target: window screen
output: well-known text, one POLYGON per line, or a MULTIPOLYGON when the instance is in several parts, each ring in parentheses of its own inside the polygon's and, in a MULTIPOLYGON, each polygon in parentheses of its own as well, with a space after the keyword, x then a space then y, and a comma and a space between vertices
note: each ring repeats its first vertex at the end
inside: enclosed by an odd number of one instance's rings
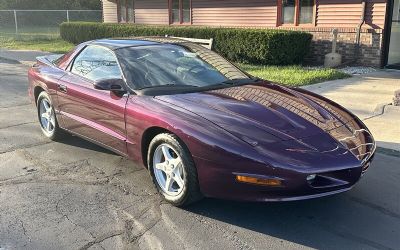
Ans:
POLYGON ((301 24, 312 23, 313 17, 313 4, 314 0, 299 0, 300 5, 299 22, 301 24))
POLYGON ((171 11, 172 17, 171 19, 172 23, 179 23, 180 21, 180 17, 179 13, 180 11, 179 4, 179 0, 172 0, 172 6, 171 11))
POLYGON ((190 22, 190 0, 182 0, 182 16, 183 14, 182 21, 183 23, 187 23, 190 22))
POLYGON ((295 0, 283 0, 282 7, 282 20, 284 24, 292 24, 294 23, 295 13, 295 0))
POLYGON ((120 2, 119 0, 119 21, 122 22, 126 22, 126 7, 125 0, 121 0, 120 2))

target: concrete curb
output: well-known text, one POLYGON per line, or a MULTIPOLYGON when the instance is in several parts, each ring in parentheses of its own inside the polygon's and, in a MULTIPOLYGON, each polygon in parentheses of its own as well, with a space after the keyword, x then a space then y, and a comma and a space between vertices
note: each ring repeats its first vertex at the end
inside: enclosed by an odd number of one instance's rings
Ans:
POLYGON ((20 64, 28 66, 31 66, 35 64, 37 62, 33 61, 25 61, 13 59, 8 57, 0 56, 0 59, 7 61, 8 63, 15 64, 20 64))
POLYGON ((36 63, 36 57, 45 55, 49 55, 53 53, 31 50, 15 50, 3 48, 0 48, 0 58, 4 60, 7 60, 12 63, 17 63, 29 66, 31 66, 36 63))
POLYGON ((6 61, 7 63, 16 64, 21 64, 21 62, 17 60, 8 58, 6 57, 0 56, 0 59, 6 61))
POLYGON ((393 149, 392 149, 381 147, 378 146, 376 150, 376 153, 382 154, 394 157, 396 157, 400 158, 400 151, 393 149))

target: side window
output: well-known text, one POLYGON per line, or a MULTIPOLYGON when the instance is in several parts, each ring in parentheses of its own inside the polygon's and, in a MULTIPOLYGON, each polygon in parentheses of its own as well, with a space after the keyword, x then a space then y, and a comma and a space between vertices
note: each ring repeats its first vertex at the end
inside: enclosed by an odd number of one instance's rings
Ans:
POLYGON ((106 49, 99 46, 88 46, 76 57, 72 66, 71 72, 89 79, 95 81, 106 78, 121 78, 121 72, 118 66, 115 55, 110 51, 106 49))

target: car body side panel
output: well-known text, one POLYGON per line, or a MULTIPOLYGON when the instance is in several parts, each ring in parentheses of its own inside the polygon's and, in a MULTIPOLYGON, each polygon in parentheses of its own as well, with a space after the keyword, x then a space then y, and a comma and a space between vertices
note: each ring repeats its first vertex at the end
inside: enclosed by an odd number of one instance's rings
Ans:
POLYGON ((65 75, 65 71, 51 65, 49 65, 43 62, 37 62, 28 72, 28 76, 29 84, 28 91, 31 101, 35 102, 34 92, 36 88, 40 88, 46 91, 52 99, 54 107, 57 113, 58 110, 58 101, 57 96, 58 82, 61 77, 65 75))
POLYGON ((59 106, 62 119, 62 127, 75 133, 99 142, 110 147, 123 155, 126 155, 126 145, 125 114, 125 107, 127 99, 127 95, 122 96, 118 96, 109 91, 99 90, 95 89, 92 82, 68 72, 59 82, 67 87, 67 93, 58 91, 59 106))
MULTIPOLYGON (((200 117, 177 107, 171 107, 150 96, 130 96, 127 104, 126 113, 127 139, 128 154, 130 158, 140 163, 147 160, 145 154, 145 159, 142 159, 142 147, 141 143, 143 135, 146 130, 156 127, 164 129, 173 133, 178 136, 187 147, 193 156, 208 157, 211 161, 226 162, 237 162, 239 165, 249 154, 254 156, 258 153, 242 141, 236 138, 225 131, 220 129, 212 124, 208 124, 200 117)), ((207 175, 207 169, 198 169, 200 186, 203 187, 201 183, 206 181, 207 175)))

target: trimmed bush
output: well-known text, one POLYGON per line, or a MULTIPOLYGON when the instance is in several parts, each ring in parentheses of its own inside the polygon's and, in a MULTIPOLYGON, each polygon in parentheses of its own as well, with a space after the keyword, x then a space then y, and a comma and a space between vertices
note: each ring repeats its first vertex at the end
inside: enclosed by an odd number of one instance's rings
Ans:
POLYGON ((214 28, 209 27, 191 26, 160 26, 132 24, 118 24, 102 23, 80 22, 70 22, 60 24, 60 35, 65 40, 76 44, 85 41, 110 37, 147 36, 162 36, 169 35, 182 37, 201 38, 205 39, 214 38, 213 49, 228 59, 238 62, 277 65, 300 64, 309 51, 312 35, 308 33, 295 31, 267 29, 214 28))

